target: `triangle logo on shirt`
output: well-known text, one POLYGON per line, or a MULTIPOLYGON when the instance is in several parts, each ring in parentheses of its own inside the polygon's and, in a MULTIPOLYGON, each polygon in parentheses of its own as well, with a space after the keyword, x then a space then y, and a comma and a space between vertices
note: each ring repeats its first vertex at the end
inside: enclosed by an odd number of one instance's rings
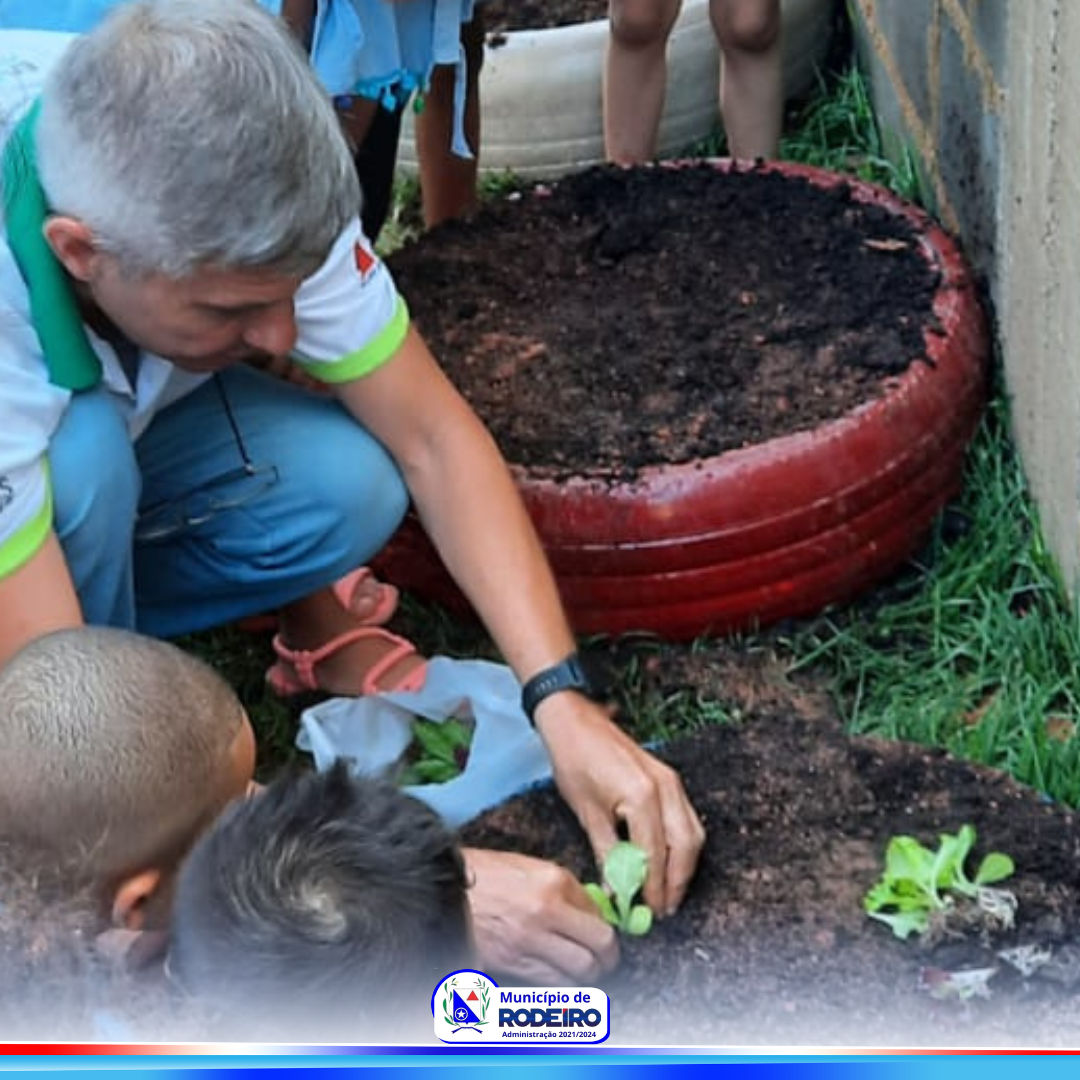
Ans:
POLYGON ((357 271, 362 281, 366 281, 377 265, 377 259, 364 237, 354 244, 353 254, 357 271))

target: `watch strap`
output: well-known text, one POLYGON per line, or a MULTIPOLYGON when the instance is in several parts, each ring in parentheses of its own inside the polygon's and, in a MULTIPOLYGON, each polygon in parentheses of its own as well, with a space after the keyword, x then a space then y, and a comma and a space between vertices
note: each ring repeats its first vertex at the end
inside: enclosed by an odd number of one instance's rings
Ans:
POLYGON ((539 672, 533 676, 523 685, 521 701, 522 707, 531 723, 535 723, 534 712, 541 702, 553 694, 565 690, 575 690, 591 698, 595 697, 595 690, 584 670, 579 654, 575 652, 558 663, 539 672))

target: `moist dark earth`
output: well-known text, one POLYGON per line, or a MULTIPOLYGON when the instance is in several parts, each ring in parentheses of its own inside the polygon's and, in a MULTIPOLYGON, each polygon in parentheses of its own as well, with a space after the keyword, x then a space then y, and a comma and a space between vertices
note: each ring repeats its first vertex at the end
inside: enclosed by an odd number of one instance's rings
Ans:
POLYGON ((492 0, 482 6, 485 27, 494 40, 489 43, 497 45, 498 35, 506 32, 533 29, 545 29, 608 18, 608 0, 492 0))
MULTIPOLYGON (((624 939, 620 968, 597 983, 610 994, 613 1042, 646 1045, 1080 1047, 1080 832, 1075 814, 999 773, 920 746, 845 735, 830 701, 811 684, 791 680, 766 653, 749 654, 719 643, 666 665, 653 679, 723 701, 741 719, 669 743, 658 752, 678 769, 709 833, 699 870, 681 910, 642 939, 624 939), (926 947, 913 938, 903 942, 863 912, 862 898, 881 873, 884 848, 892 835, 909 834, 934 849, 942 832, 954 833, 967 822, 978 830, 972 865, 988 850, 1001 850, 1014 858, 1017 872, 1005 883, 1019 900, 1014 931, 983 936, 970 931, 926 947), (988 997, 938 1000, 928 989, 936 973, 992 968, 988 997), (1034 946, 1049 958, 1035 973, 1024 976, 999 954, 1015 946, 1034 946)), ((560 799, 547 790, 518 797, 465 828, 465 841, 555 859, 585 881, 599 879, 582 833, 560 799)))
POLYGON ((822 424, 881 394, 885 385, 925 354, 924 330, 934 330, 932 306, 938 278, 906 220, 877 206, 855 201, 846 182, 826 190, 801 179, 754 167, 727 173, 697 162, 682 168, 601 166, 543 187, 488 201, 471 219, 438 227, 387 259, 418 326, 448 373, 489 426, 508 460, 542 476, 607 475, 631 479, 643 466, 690 461, 822 424))

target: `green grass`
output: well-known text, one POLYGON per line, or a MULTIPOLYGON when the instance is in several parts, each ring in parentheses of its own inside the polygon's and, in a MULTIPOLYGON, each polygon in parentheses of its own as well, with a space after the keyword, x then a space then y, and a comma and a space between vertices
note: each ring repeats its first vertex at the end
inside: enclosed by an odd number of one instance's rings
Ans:
POLYGON ((793 117, 781 142, 780 157, 850 174, 860 179, 888 187, 904 198, 917 202, 921 201, 920 181, 914 157, 906 147, 898 164, 887 156, 872 108, 865 79, 859 69, 854 65, 829 80, 819 79, 818 90, 793 117))
POLYGON ((380 233, 377 245, 378 252, 384 258, 394 250, 420 235, 423 229, 422 215, 420 205, 420 189, 418 177, 399 174, 394 183, 393 199, 390 211, 380 233))
MULTIPOLYGON (((1080 621, 1072 614, 1045 543, 1010 436, 1005 399, 999 389, 970 450, 963 494, 941 519, 928 547, 906 572, 859 603, 779 632, 748 635, 729 646, 749 658, 764 651, 780 654, 794 678, 812 676, 816 684, 827 681, 849 730, 946 747, 957 754, 1002 768, 1064 802, 1080 804, 1080 743, 1073 729, 1080 715, 1080 621)), ((897 166, 886 157, 861 73, 854 67, 822 80, 816 94, 790 117, 783 143, 783 156, 878 182, 918 202, 918 173, 909 154, 897 166)), ((636 737, 648 741, 741 717, 738 706, 679 686, 658 691, 657 668, 676 664, 685 652, 711 648, 706 640, 684 648, 639 638, 616 643, 593 643, 612 655, 613 693, 623 703, 636 737)), ((224 630, 191 641, 237 684, 259 730, 264 771, 291 755, 299 706, 285 707, 264 694, 260 677, 270 658, 267 642, 224 630)), ((437 608, 406 598, 395 626, 430 654, 497 656, 489 640, 476 627, 460 623, 437 608)), ((411 182, 401 185, 390 247, 416 222, 417 189, 411 182)), ((699 154, 722 153, 722 143, 714 140, 693 148, 699 154)), ((505 189, 506 177, 492 181, 492 189, 505 189)))
MULTIPOLYGON (((1080 804, 1080 743, 1074 730, 1080 713, 1080 621, 1071 607, 1042 533, 1011 436, 1004 390, 999 386, 969 453, 963 494, 941 519, 920 565, 874 598, 804 627, 789 639, 793 668, 824 668, 832 674, 835 697, 850 730, 945 747, 964 757, 1001 768, 1064 802, 1080 804)), ((782 142, 783 156, 843 172, 887 186, 905 198, 920 202, 919 176, 912 154, 905 149, 898 165, 888 160, 861 72, 854 65, 823 86, 798 115, 782 142)))
POLYGON ((942 746, 962 756, 1001 768, 1064 802, 1080 802, 1080 747, 1073 728, 1080 711, 1080 624, 1070 608, 1047 549, 1009 435, 1002 397, 993 402, 970 451, 964 493, 942 518, 920 564, 872 600, 855 605, 800 630, 790 640, 794 667, 826 668, 833 676, 836 699, 850 730, 942 746))

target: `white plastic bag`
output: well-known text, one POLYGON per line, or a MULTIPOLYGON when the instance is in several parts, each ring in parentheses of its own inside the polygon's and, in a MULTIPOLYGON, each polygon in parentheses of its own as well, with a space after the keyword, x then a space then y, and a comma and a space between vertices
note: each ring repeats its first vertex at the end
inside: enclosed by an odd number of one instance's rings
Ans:
POLYGON ((412 740, 411 724, 415 716, 440 723, 451 717, 473 720, 474 726, 468 757, 462 773, 448 782, 404 787, 405 791, 429 803, 450 827, 456 827, 530 786, 551 779, 551 765, 545 746, 520 707, 521 685, 507 666, 486 661, 433 657, 428 663, 423 688, 415 692, 388 692, 353 698, 331 698, 303 711, 296 746, 312 754, 320 772, 340 758, 358 775, 384 775, 396 766, 412 740))

